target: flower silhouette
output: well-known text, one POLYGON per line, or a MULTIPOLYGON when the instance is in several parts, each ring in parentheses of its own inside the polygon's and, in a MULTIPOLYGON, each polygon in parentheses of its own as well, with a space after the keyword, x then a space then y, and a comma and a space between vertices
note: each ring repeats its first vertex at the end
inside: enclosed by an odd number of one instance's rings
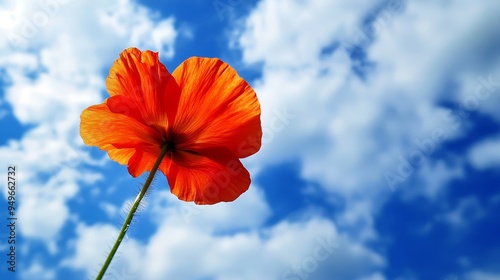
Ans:
POLYGON ((251 176, 239 160, 257 152, 261 147, 262 130, 260 120, 260 105, 254 91, 245 80, 240 77, 233 68, 219 59, 194 57, 189 58, 182 63, 170 74, 166 68, 159 60, 158 53, 130 48, 122 52, 111 68, 106 84, 110 96, 101 104, 90 106, 81 113, 80 134, 85 144, 95 146, 107 152, 110 158, 119 163, 127 165, 129 173, 134 177, 152 169, 157 159, 162 157, 159 169, 167 178, 171 192, 183 201, 193 201, 197 204, 212 204, 224 201, 233 201, 249 188, 251 176))

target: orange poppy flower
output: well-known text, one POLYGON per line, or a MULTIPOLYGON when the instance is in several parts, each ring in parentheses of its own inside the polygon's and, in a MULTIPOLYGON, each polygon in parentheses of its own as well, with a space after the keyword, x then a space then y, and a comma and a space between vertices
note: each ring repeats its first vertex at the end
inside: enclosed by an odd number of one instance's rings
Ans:
POLYGON ((110 158, 121 164, 127 164, 129 173, 135 178, 145 171, 150 171, 161 153, 166 152, 158 168, 167 178, 172 193, 183 201, 193 201, 197 204, 212 204, 223 201, 232 201, 248 189, 250 184, 250 176, 239 159, 252 155, 260 149, 262 134, 260 119, 260 106, 254 91, 229 65, 216 58, 192 57, 186 60, 170 74, 164 65, 159 61, 158 53, 130 48, 122 52, 111 68, 106 84, 110 97, 101 104, 90 106, 81 113, 80 134, 85 144, 96 146, 108 152, 110 158))

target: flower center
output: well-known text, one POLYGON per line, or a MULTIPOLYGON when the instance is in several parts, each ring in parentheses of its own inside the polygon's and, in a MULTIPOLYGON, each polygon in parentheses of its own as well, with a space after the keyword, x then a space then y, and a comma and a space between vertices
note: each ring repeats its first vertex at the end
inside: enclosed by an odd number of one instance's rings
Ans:
POLYGON ((169 152, 174 151, 175 149, 175 143, 173 141, 167 140, 166 141, 162 143, 161 148, 166 147, 168 153, 169 152))

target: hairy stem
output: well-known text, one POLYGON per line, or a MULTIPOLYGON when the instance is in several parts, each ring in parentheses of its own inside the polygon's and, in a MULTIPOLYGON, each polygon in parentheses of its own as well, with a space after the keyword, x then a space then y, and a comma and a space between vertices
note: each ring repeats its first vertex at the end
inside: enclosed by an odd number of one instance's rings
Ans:
POLYGON ((101 280, 105 273, 113 258, 125 235, 128 230, 130 225, 137 210, 139 206, 141 201, 146 193, 151 184, 154 177, 166 153, 172 148, 168 145, 164 145, 161 149, 160 154, 148 176, 145 183, 140 192, 136 198, 130 210, 120 231, 117 239, 99 273, 96 278, 96 280, 101 280))

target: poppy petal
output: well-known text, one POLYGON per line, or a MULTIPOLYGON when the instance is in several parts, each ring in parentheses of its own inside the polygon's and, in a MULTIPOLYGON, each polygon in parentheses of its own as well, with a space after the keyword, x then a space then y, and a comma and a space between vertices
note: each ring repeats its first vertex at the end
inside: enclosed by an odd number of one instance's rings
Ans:
POLYGON ((110 158, 120 164, 125 165, 129 162, 129 160, 135 152, 135 148, 122 148, 120 149, 116 148, 112 145, 106 145, 102 147, 101 148, 101 149, 107 151, 110 158))
MULTIPOLYGON (((130 174, 134 177, 141 175, 144 171, 151 171, 157 159, 160 154, 160 147, 156 146, 146 145, 141 145, 136 148, 135 152, 128 162, 128 170, 130 174)), ((159 169, 165 168, 167 163, 171 160, 167 157, 164 157, 159 169)))
POLYGON ((169 121, 172 122, 176 113, 180 94, 180 90, 175 80, 165 67, 159 60, 158 53, 150 51, 146 51, 142 52, 136 48, 128 48, 121 53, 119 58, 115 61, 110 70, 106 83, 109 94, 113 97, 119 95, 125 96, 131 102, 123 102, 122 105, 132 106, 124 109, 129 110, 138 110, 141 114, 143 120, 149 125, 160 125, 167 128, 169 121))
POLYGON ((182 200, 187 201, 193 201, 197 204, 213 204, 224 201, 225 202, 233 201, 248 189, 251 181, 249 173, 243 166, 239 159, 228 150, 212 150, 203 154, 199 154, 183 151, 175 151, 172 156, 170 165, 165 165, 161 167, 162 172, 166 175, 172 193, 182 200))
POLYGON ((142 114, 137 104, 136 104, 129 98, 126 96, 116 95, 106 99, 105 102, 108 106, 111 112, 128 116, 133 118, 142 123, 145 123, 144 118, 143 120, 142 114))
POLYGON ((184 136, 184 142, 179 144, 179 149, 194 150, 217 147, 224 147, 228 149, 236 156, 240 158, 254 154, 260 149, 262 134, 260 119, 260 106, 254 91, 245 80, 240 77, 232 67, 217 58, 205 58, 193 57, 184 61, 172 74, 181 89, 181 94, 178 111, 174 123, 174 130, 184 136))
MULTIPOLYGON (((113 113, 106 104, 100 104, 91 106, 84 110, 81 115, 80 134, 85 144, 99 147, 103 150, 110 150, 109 145, 117 149, 128 148, 135 148, 141 144, 148 143, 154 146, 161 144, 161 135, 154 129, 139 122, 135 119, 122 114, 113 113)), ((125 154, 117 154, 117 152, 112 152, 116 157, 123 157, 125 154)))

